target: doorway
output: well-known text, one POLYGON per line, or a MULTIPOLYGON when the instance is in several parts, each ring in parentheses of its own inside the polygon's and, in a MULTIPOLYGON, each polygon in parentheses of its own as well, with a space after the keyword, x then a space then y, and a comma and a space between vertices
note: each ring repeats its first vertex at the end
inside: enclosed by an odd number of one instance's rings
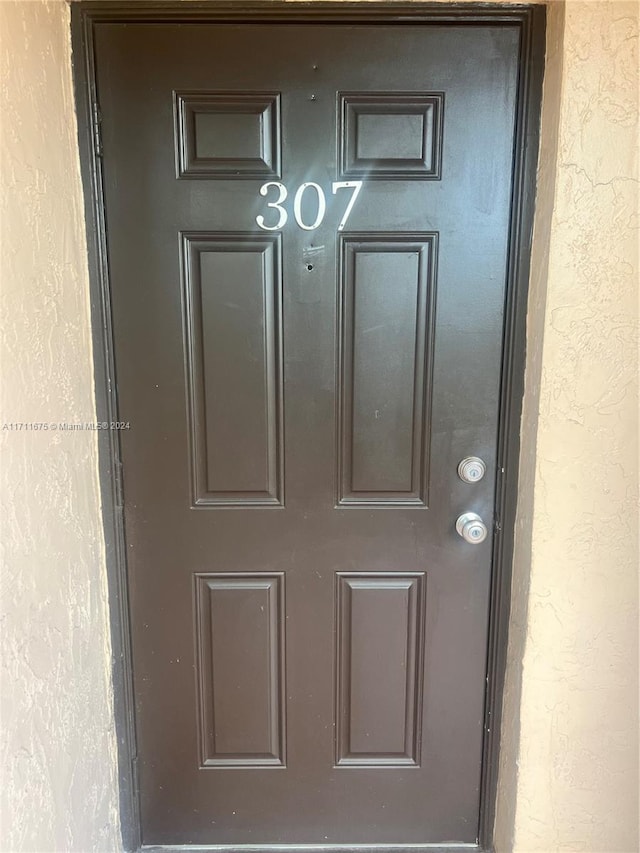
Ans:
POLYGON ((86 3, 76 13, 76 37, 86 46, 87 76, 79 81, 88 135, 84 169, 93 182, 96 234, 94 283, 102 298, 103 403, 114 425, 103 445, 105 490, 112 497, 114 626, 122 641, 123 754, 136 766, 128 777, 133 843, 166 850, 183 844, 231 849, 461 849, 488 844, 506 623, 523 357, 522 339, 533 184, 535 140, 542 60, 543 10, 316 7, 312 10, 134 7, 123 10, 86 3))

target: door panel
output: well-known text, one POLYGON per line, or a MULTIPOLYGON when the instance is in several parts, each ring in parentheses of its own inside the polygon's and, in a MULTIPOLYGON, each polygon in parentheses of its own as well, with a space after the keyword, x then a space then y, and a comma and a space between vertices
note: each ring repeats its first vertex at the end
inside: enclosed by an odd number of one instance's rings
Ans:
POLYGON ((337 577, 337 654, 336 725, 337 765, 388 767, 419 764, 422 709, 423 638, 424 624, 424 573, 409 575, 392 574, 348 575, 340 573, 337 577), (385 670, 385 678, 380 678, 381 663, 385 670))
POLYGON ((340 242, 342 264, 341 271, 339 335, 341 346, 340 370, 341 432, 339 447, 340 505, 391 505, 398 503, 425 505, 428 485, 428 448, 426 444, 431 393, 432 345, 434 338, 435 279, 437 235, 372 234, 343 236, 340 242))
POLYGON ((195 178, 267 178, 280 176, 280 93, 220 92, 175 92, 177 177, 195 178))
MULTIPOLYGON (((103 24, 96 27, 97 82, 103 124, 104 182, 119 416, 132 425, 121 437, 142 830, 146 844, 416 844, 477 841, 492 540, 471 546, 455 534, 455 520, 462 511, 476 510, 490 525, 494 502, 498 412, 519 50, 518 25, 103 24), (299 227, 294 214, 295 191, 305 182, 316 182, 327 200, 326 216, 314 231, 299 227), (457 479, 457 463, 469 454, 487 462, 486 478, 471 486, 457 479), (332 194, 333 181, 364 181, 344 230, 338 228, 350 196, 347 188, 332 194), (277 188, 259 189, 270 180, 287 187, 287 223, 273 231, 260 229, 278 222, 277 188)), ((298 217, 307 226, 316 219, 318 192, 305 190, 298 217)))
POLYGON ((199 675, 198 694, 201 767, 234 767, 285 765, 284 665, 284 575, 232 573, 196 576, 196 604, 198 643, 196 668, 199 675))
POLYGON ((193 491, 193 505, 256 505, 281 504, 283 491, 282 474, 282 292, 280 245, 277 237, 261 237, 244 234, 182 234, 182 249, 190 414, 193 491), (233 364, 232 374, 226 367, 233 364))
POLYGON ((440 179, 442 131, 443 94, 391 93, 340 93, 340 125, 339 129, 340 161, 339 169, 341 176, 351 178, 364 177, 368 179, 440 179))

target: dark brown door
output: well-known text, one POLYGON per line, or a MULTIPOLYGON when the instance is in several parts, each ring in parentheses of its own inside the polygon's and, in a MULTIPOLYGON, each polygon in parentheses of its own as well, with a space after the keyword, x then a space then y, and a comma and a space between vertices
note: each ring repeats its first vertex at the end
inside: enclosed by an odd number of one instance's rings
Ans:
POLYGON ((475 843, 478 830, 499 396, 520 29, 515 25, 104 24, 97 27, 97 80, 103 132, 106 215, 120 420, 131 425, 121 434, 142 829, 145 844, 411 845, 444 842, 475 843), (471 545, 456 532, 456 519, 467 510, 479 514, 490 531, 485 541, 471 545), (463 483, 456 467, 467 456, 481 457, 487 470, 481 482, 463 483))

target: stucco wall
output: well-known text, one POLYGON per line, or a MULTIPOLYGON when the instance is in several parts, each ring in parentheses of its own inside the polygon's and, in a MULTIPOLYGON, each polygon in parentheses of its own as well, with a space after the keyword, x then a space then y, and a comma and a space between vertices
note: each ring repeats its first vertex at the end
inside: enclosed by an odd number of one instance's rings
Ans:
MULTIPOLYGON (((634 331, 637 303, 633 206, 636 199, 633 120, 636 75, 637 4, 568 1, 564 22, 564 4, 552 3, 530 311, 521 489, 497 833, 497 850, 521 853, 635 853, 637 849, 637 535, 634 496, 637 479, 637 354, 634 331)), ((100 523, 94 433, 2 432, 3 612, 3 821, 0 851, 115 851, 119 848, 103 546, 100 523)), ((87 279, 71 83, 67 9, 61 1, 9 2, 0 2, 2 162, 2 422, 94 421, 87 279)))
MULTIPOLYGON (((2 830, 0 850, 8 851, 117 851, 119 843, 104 557, 99 509, 96 434, 91 432, 11 431, 0 429, 3 563, 2 572, 2 830)), ((0 2, 2 175, 1 333, 2 389, 0 422, 95 422, 86 253, 70 65, 69 11, 62 2, 0 2)))
POLYGON ((528 333, 528 355, 508 677, 505 699, 496 844, 498 851, 581 851, 585 853, 638 853, 638 831, 638 357, 637 340, 638 300, 637 202, 638 4, 629 2, 569 2, 552 5, 549 22, 541 152, 528 333))

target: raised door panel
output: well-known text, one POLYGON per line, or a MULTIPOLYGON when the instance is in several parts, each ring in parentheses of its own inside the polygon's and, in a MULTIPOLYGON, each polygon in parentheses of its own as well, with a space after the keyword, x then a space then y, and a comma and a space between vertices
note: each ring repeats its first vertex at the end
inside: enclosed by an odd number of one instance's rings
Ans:
POLYGON ((428 502, 428 459, 430 439, 430 412, 437 234, 352 234, 342 238, 340 338, 340 430, 338 471, 339 505, 409 505, 426 506, 428 502))
POLYGON ((187 358, 193 503, 198 507, 240 505, 281 505, 283 500, 282 417, 281 274, 279 238, 239 233, 182 233, 182 246, 184 282, 185 346, 187 358))
POLYGON ((200 767, 205 768, 222 767, 281 766, 285 764, 284 645, 284 575, 221 573, 196 576, 196 612, 197 618, 200 767))
POLYGON ((242 178, 247 179, 278 177, 280 172, 280 93, 258 92, 175 92, 177 172, 179 178, 242 178))
POLYGON ((346 178, 363 177, 368 180, 413 179, 439 180, 441 176, 441 161, 444 97, 443 93, 341 93, 340 98, 340 174, 346 178))
POLYGON ((336 762, 338 766, 388 767, 420 765, 421 724, 422 718, 425 594, 425 573, 405 574, 358 573, 337 575, 337 681, 336 714, 336 762))

